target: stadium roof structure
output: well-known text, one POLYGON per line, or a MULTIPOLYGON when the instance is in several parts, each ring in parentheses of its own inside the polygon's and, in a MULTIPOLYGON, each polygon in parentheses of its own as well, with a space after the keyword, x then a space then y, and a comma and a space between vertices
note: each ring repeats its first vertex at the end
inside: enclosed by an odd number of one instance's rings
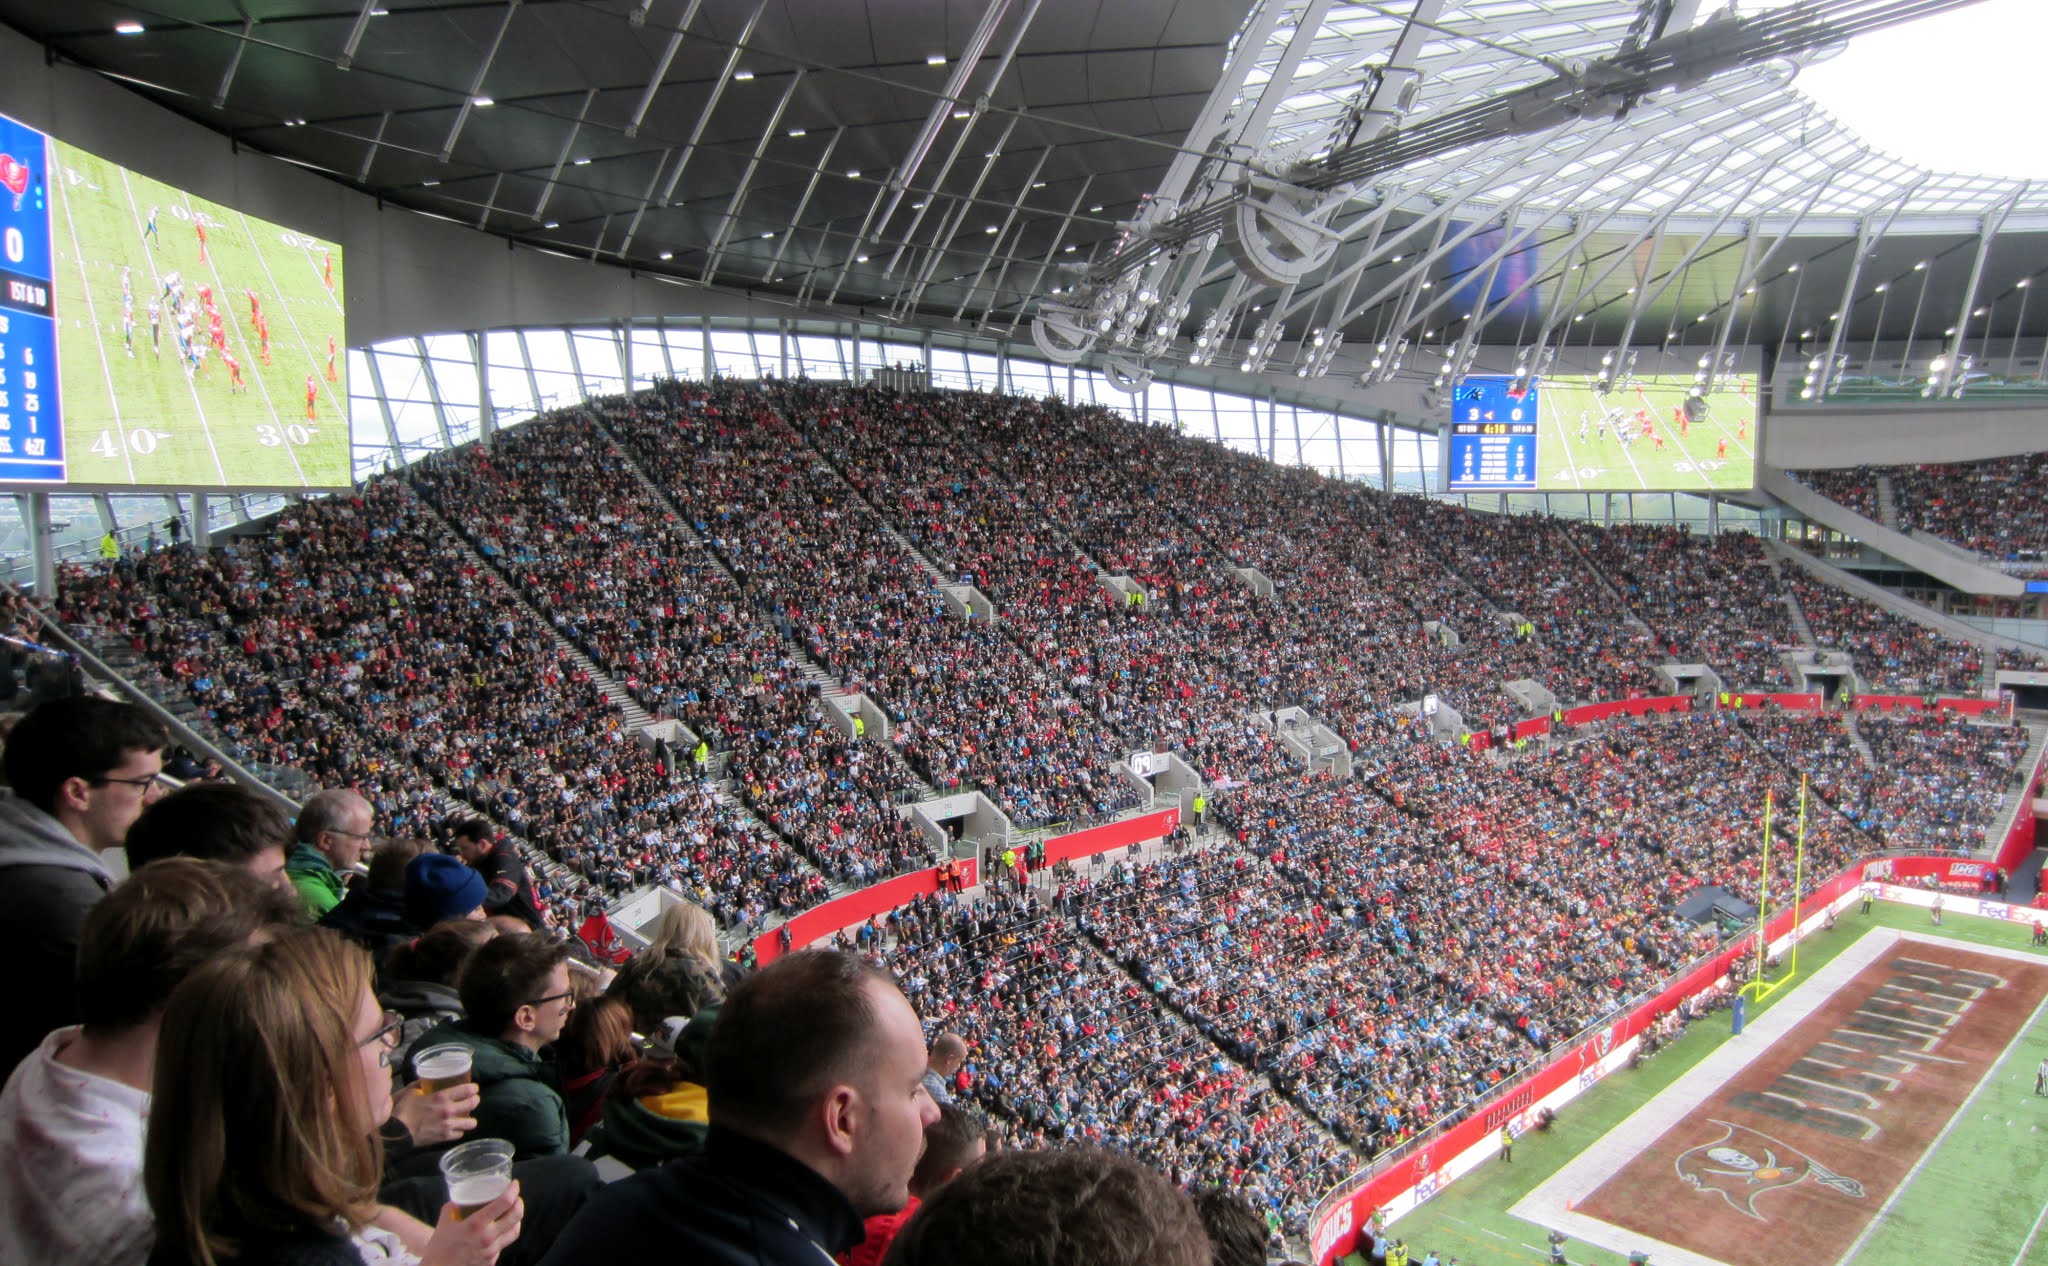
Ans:
POLYGON ((1912 338, 1945 348, 2048 333, 2048 303, 2028 309, 2030 283, 2047 269, 2048 183, 1931 173, 1874 150, 1796 92, 1797 70, 1860 32, 1954 9, 1971 0, 1392 0, 865 0, 80 0, 0 0, 0 17, 63 59, 99 72, 234 139, 399 205, 547 250, 699 285, 779 295, 816 311, 1035 340, 1054 359, 1103 364, 1112 379, 1137 384, 1168 365, 1441 380, 1492 348, 1651 347, 1711 356, 1732 347, 1795 347, 1804 355, 1912 338))

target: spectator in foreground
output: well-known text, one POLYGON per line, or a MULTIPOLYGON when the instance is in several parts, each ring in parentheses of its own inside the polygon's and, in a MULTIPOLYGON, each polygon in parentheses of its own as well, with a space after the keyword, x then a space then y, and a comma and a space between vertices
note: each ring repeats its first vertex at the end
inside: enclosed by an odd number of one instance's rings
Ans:
POLYGON ((99 853, 120 846, 146 804, 163 790, 158 778, 168 734, 141 708, 90 696, 76 696, 46 701, 20 720, 8 734, 2 762, 10 794, 0 797, 0 961, 6 961, 14 986, 6 1023, 0 1026, 0 1077, 11 1071, 50 1031, 76 1022, 79 1013, 72 985, 80 928, 88 911, 116 882, 99 853))
POLYGON ((943 1033, 933 1040, 928 1057, 927 1068, 922 1080, 926 1090, 934 1102, 943 1106, 951 1103, 950 1082, 965 1062, 967 1048, 964 1039, 954 1033, 943 1033))
POLYGON ((56 1266, 142 1266, 155 1233, 142 1187, 143 1140, 159 1024, 172 991, 190 972, 223 952, 291 923, 297 902, 233 866, 183 857, 155 863, 121 883, 87 915, 81 933, 77 973, 81 1025, 54 1030, 13 1073, 0 1100, 0 1261, 56 1266))
POLYGON ((394 1106, 388 1060, 395 1031, 372 994, 370 957, 329 929, 296 930, 268 944, 222 956, 195 971, 173 996, 162 1020, 143 1179, 159 1234, 152 1266, 377 1266, 418 1261, 426 1266, 491 1266, 520 1233, 523 1211, 517 1182, 464 1218, 445 1203, 432 1230, 377 1203, 384 1158, 376 1135, 394 1106))
POLYGON ((402 1017, 404 1024, 396 1061, 402 1065, 415 1040, 445 1022, 459 1019, 464 1015, 458 986, 462 971, 477 948, 498 934, 481 920, 460 920, 435 926, 424 935, 397 947, 386 961, 378 986, 380 1003, 402 1017))
POLYGON ((287 854, 293 843, 291 819, 279 805, 252 788, 224 781, 192 783, 166 794, 145 808, 126 834, 124 849, 130 874, 163 857, 182 856, 213 860, 244 868, 264 882, 287 892, 293 891, 286 870, 287 854))
POLYGON ((607 1158, 629 1169, 643 1169, 702 1152, 708 1135, 708 1098, 702 1075, 705 1045, 719 1011, 713 1007, 683 1022, 666 1021, 661 1035, 645 1058, 626 1064, 610 1083, 599 1122, 587 1137, 589 1156, 607 1158))
POLYGON ((481 817, 466 817, 452 823, 453 847, 457 855, 483 877, 489 889, 485 902, 486 914, 491 917, 510 916, 518 919, 533 931, 542 928, 544 920, 532 889, 525 864, 517 855, 516 846, 499 841, 494 827, 481 817))
POLYGON ((1119 1153, 1090 1147, 1000 1152, 973 1165, 939 1191, 899 1232, 885 1260, 888 1266, 947 1266, 968 1261, 980 1266, 1210 1266, 1212 1248, 1192 1202, 1160 1174, 1119 1153))
POLYGON ((621 968, 606 993, 630 1007, 634 1032, 653 1035, 670 1015, 688 1018, 721 1001, 727 992, 725 969, 732 966, 719 951, 715 927, 709 914, 692 902, 680 902, 669 907, 658 917, 649 945, 621 968))
POLYGON ((297 844, 287 861, 287 872, 311 919, 319 920, 343 900, 346 878, 353 873, 373 834, 374 810, 360 794, 344 789, 322 789, 305 800, 295 825, 297 844))
POLYGON ((1218 1187, 1205 1187, 1189 1194, 1210 1240, 1213 1266, 1266 1266, 1269 1227, 1266 1222, 1245 1198, 1218 1187))
POLYGON ((615 1182, 594 1198, 545 1259, 547 1266, 647 1260, 818 1266, 820 1255, 844 1252, 863 1240, 862 1218, 901 1209, 936 1107, 922 1091, 925 1049, 918 1017, 891 978, 851 954, 811 950, 784 956, 746 980, 724 1005, 706 1049, 710 1125, 705 1152, 615 1182))
POLYGON ((578 1143, 600 1118, 614 1077, 634 1056, 631 1014, 626 1005, 610 997, 597 997, 573 1011, 556 1046, 560 1090, 569 1119, 571 1144, 578 1143))
POLYGON ((409 920, 406 911, 406 880, 409 866, 425 849, 417 839, 389 839, 380 841, 371 852, 365 879, 346 892, 341 901, 317 920, 321 925, 331 927, 372 952, 374 958, 381 959, 394 945, 423 931, 409 920))
POLYGON ((979 1118, 950 1104, 942 1105, 937 1119, 925 1129, 925 1146, 909 1184, 910 1200, 899 1212, 873 1215, 865 1219, 863 1242, 837 1258, 842 1266, 879 1266, 899 1230, 927 1198, 986 1153, 986 1128, 979 1118))
MULTIPOLYGON (((568 946, 536 933, 501 935, 475 949, 463 971, 458 988, 466 1018, 443 1024, 418 1038, 411 1049, 409 1064, 424 1050, 447 1042, 471 1048, 473 1077, 483 1097, 476 1111, 476 1137, 504 1139, 514 1145, 518 1159, 559 1154, 569 1149, 569 1124, 555 1069, 539 1052, 559 1038, 575 1001, 569 984, 568 946)), ((432 1153, 422 1153, 422 1163, 434 1159, 432 1153)))

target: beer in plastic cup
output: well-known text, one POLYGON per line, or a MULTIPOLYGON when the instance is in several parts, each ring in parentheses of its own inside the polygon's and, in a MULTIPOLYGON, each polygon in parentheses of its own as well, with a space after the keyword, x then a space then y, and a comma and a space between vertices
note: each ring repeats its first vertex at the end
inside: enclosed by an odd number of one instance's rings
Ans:
POLYGON ((472 1080, 473 1051, 470 1047, 457 1043, 433 1046, 417 1053, 413 1058, 414 1069, 418 1077, 416 1088, 420 1094, 432 1094, 472 1080))
POLYGON ((439 1167, 446 1183, 449 1202, 455 1205, 457 1220, 461 1220, 501 1196, 512 1181, 513 1144, 499 1139, 480 1139, 460 1144, 448 1150, 440 1159, 439 1167))

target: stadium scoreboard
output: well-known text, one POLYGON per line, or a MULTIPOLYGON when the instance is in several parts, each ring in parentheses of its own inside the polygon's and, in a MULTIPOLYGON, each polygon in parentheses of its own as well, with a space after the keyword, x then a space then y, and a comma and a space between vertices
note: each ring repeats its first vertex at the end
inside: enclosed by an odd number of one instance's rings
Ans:
POLYGON ((1456 389, 1446 452, 1446 490, 1456 492, 1519 491, 1538 488, 1538 389, 1532 380, 1501 377, 1475 377, 1462 380, 1456 389))
POLYGON ((191 488, 304 490, 346 488, 352 477, 340 246, 267 222, 89 153, 0 114, 0 486, 66 486, 83 489, 191 488))
POLYGON ((62 483, 66 475, 59 403, 55 285, 44 159, 46 148, 42 135, 0 115, 0 481, 28 483, 62 483))
POLYGON ((1704 362, 1697 373, 1622 374, 1611 379, 1599 370, 1511 376, 1473 375, 1458 381, 1439 432, 1439 488, 1449 493, 1566 492, 1739 492, 1753 489, 1759 444, 1756 380, 1750 373, 1706 374, 1704 362))

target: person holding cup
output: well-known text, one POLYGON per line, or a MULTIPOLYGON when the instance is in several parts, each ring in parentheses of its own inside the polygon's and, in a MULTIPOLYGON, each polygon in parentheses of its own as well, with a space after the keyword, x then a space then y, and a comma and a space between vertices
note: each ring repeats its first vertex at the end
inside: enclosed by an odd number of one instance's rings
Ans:
POLYGON ((375 1001, 369 956, 328 929, 308 928, 221 957, 192 973, 171 997, 160 1031, 144 1163, 144 1186, 158 1230, 150 1266, 492 1266, 520 1234, 524 1210, 516 1180, 463 1216, 447 1202, 431 1229, 377 1203, 384 1157, 376 1135, 393 1108, 388 1062, 396 1027, 375 1001))

